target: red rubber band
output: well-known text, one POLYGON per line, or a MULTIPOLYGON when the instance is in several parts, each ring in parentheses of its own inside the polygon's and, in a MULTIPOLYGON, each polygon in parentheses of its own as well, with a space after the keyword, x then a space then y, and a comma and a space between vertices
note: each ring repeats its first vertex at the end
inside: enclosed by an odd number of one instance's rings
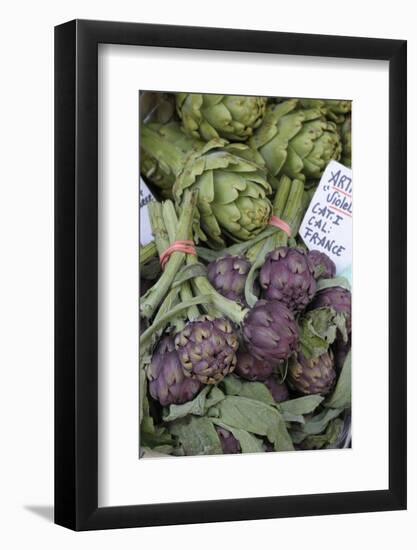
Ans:
POLYGON ((194 242, 191 240, 177 240, 172 243, 165 251, 160 254, 160 263, 162 268, 164 268, 170 257, 172 253, 177 252, 183 252, 181 253, 196 255, 196 251, 194 246, 194 242))
POLYGON ((289 225, 283 220, 273 215, 270 219, 269 224, 282 230, 289 236, 287 237, 291 237, 291 229, 289 225))

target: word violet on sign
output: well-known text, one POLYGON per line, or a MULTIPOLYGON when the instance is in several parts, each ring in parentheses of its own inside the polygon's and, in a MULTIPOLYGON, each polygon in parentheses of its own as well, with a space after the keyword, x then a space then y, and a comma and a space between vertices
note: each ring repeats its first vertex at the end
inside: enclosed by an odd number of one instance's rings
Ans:
POLYGON ((152 241, 152 233, 149 215, 148 210, 148 204, 155 199, 148 187, 141 178, 140 180, 139 195, 139 206, 140 228, 140 244, 144 246, 152 241))
POLYGON ((352 260, 352 170, 335 161, 331 161, 326 168, 300 227, 300 235, 309 250, 318 250, 325 253, 334 261, 338 275, 351 266, 352 260))

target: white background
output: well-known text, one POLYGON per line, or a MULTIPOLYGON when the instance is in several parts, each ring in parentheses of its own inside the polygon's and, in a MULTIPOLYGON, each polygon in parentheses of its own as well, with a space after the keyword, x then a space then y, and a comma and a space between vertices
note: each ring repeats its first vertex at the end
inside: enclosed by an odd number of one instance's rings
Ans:
MULTIPOLYGON (((353 3, 335 8, 334 1, 310 2, 306 0, 288 4, 265 2, 228 2, 212 0, 199 12, 189 0, 151 3, 74 0, 61 2, 15 2, 2 12, 2 78, 0 110, 1 146, 0 179, 2 190, 0 205, 2 268, 0 272, 1 354, 0 414, 1 422, 0 489, 1 522, 0 541, 5 548, 89 548, 93 545, 103 548, 182 548, 212 548, 214 544, 225 546, 229 544, 247 549, 263 544, 315 549, 332 544, 343 550, 362 546, 370 541, 379 548, 413 547, 417 515, 416 486, 416 404, 414 392, 417 379, 412 353, 409 372, 409 480, 409 510, 404 512, 280 520, 75 534, 53 525, 44 519, 51 516, 53 457, 52 343, 53 339, 52 188, 53 172, 53 25, 76 17, 196 25, 254 28, 270 30, 405 38, 409 40, 409 98, 416 97, 417 38, 415 34, 415 18, 410 1, 353 3)), ((413 100, 409 102, 409 206, 417 204, 415 153, 417 147, 416 104, 413 100)), ((409 233, 409 278, 412 283, 417 277, 415 253, 417 221, 413 208, 410 212, 409 233)), ((409 290, 409 338, 412 352, 417 327, 415 321, 416 291, 414 283, 409 290)))
POLYGON ((103 45, 99 50, 100 167, 99 254, 99 504, 108 506, 150 503, 380 489, 388 488, 387 400, 388 390, 388 249, 387 244, 388 222, 388 75, 386 62, 348 60, 217 52, 215 57, 208 52, 125 46, 103 45), (333 452, 250 454, 233 457, 219 456, 137 461, 138 407, 138 304, 134 297, 138 295, 137 231, 138 223, 138 190, 137 173, 131 168, 138 163, 138 88, 146 89, 218 92, 317 97, 325 90, 328 97, 348 98, 353 101, 353 162, 355 178, 353 240, 353 323, 355 334, 353 349, 353 449, 333 452), (381 236, 370 255, 368 240, 362 237, 369 231, 369 207, 378 196, 378 207, 372 214, 373 223, 379 228, 381 236), (377 126, 379 130, 374 136, 372 154, 379 153, 380 162, 371 162, 367 153, 369 137, 377 126), (200 478, 200 471, 218 471, 215 484, 210 476, 200 478), (375 255, 378 255, 380 274, 374 277, 375 255), (369 414, 369 387, 373 388, 372 399, 373 414, 369 414), (377 312, 371 325, 364 311, 377 312), (183 483, 186 476, 192 479, 199 479, 198 483, 183 483), (380 343, 377 347, 368 346, 370 338, 380 343), (257 473, 242 480, 244 471, 257 473), (276 476, 277 471, 285 472, 286 476, 276 476))

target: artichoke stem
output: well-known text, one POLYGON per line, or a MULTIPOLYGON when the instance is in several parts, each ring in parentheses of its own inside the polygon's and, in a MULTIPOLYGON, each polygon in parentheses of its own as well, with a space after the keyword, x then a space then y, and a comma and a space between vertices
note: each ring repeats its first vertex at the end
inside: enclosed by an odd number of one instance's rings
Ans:
MULTIPOLYGON (((140 302, 140 313, 142 317, 149 319, 153 316, 157 308, 168 292, 180 267, 183 264, 186 254, 181 252, 174 252, 170 257, 161 276, 142 298, 140 302)), ((197 199, 197 191, 187 191, 184 195, 184 200, 175 237, 176 240, 185 240, 189 238, 197 199)))
POLYGON ((139 256, 140 258, 140 265, 144 265, 145 264, 150 260, 157 256, 158 251, 156 245, 154 241, 152 241, 146 245, 142 246, 140 246, 140 252, 139 256))

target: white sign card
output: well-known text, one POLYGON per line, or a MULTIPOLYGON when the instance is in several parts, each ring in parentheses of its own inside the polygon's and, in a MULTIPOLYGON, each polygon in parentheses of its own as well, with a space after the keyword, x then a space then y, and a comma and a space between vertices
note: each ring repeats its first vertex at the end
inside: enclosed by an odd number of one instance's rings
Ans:
POLYGON ((336 266, 336 275, 340 274, 351 266, 352 258, 352 170, 335 161, 331 161, 327 166, 323 174, 317 189, 311 201, 300 228, 299 233, 309 250, 318 250, 328 255, 334 262, 336 266))
POLYGON ((148 210, 148 204, 155 199, 154 198, 148 187, 142 179, 140 179, 139 205, 140 211, 139 210, 140 225, 140 244, 144 246, 153 240, 150 221, 148 210))

